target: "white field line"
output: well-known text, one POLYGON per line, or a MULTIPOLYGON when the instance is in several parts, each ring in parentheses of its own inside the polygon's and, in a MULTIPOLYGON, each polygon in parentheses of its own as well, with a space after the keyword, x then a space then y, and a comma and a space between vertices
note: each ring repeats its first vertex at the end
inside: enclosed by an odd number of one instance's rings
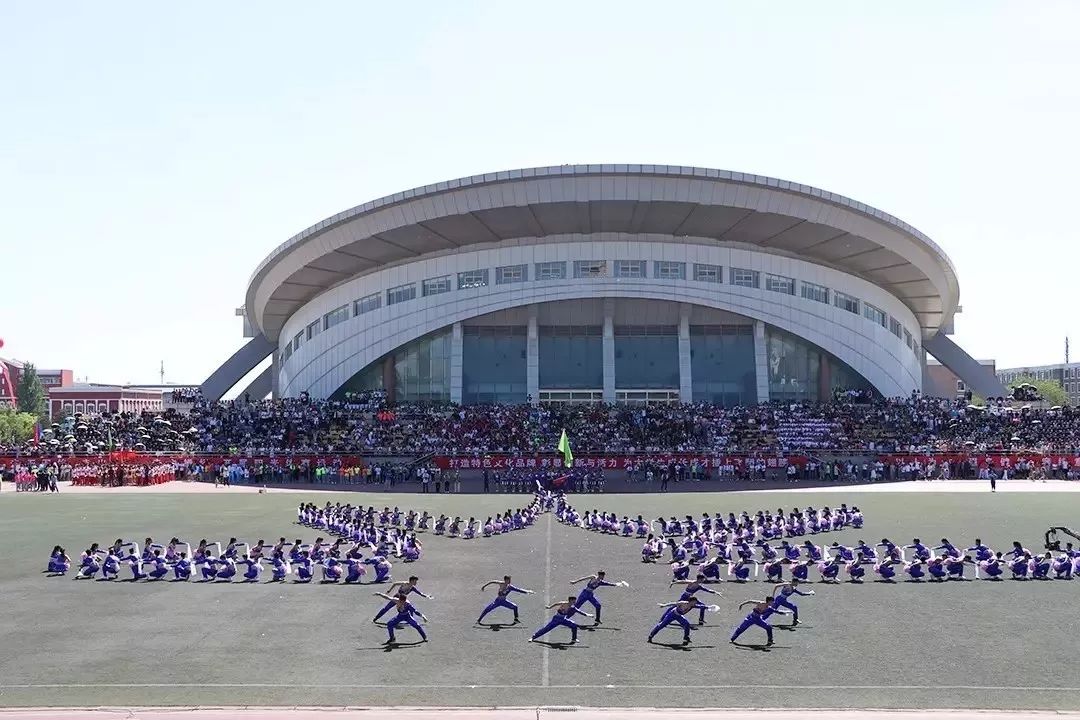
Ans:
POLYGON ((884 691, 894 690, 925 691, 946 690, 1000 692, 1051 692, 1056 691, 1079 692, 1079 686, 989 686, 967 685, 800 685, 764 684, 670 685, 620 684, 533 685, 511 684, 405 684, 297 683, 222 683, 200 682, 196 683, 46 683, 0 684, 0 690, 51 689, 213 689, 218 688, 259 689, 335 689, 429 689, 452 690, 493 689, 514 689, 605 690, 643 689, 648 690, 781 690, 804 691, 846 691, 855 692, 867 690, 884 691))
MULTIPOLYGON (((552 518, 550 510, 547 514, 546 540, 545 561, 545 577, 544 602, 545 606, 550 605, 551 569, 552 518)), ((550 650, 549 646, 545 644, 542 650, 542 678, 541 682, 543 687, 548 687, 550 683, 550 677, 549 673, 550 663, 550 650)))

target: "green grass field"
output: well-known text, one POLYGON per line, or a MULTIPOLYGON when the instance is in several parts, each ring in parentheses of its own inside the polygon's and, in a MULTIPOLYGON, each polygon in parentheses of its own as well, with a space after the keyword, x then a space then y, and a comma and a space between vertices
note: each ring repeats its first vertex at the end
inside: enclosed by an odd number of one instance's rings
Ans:
MULTIPOLYGON (((1079 709, 1080 581, 814 586, 818 595, 800 601, 802 626, 777 632, 777 645, 769 653, 730 646, 726 638, 741 618, 736 602, 763 593, 765 584, 724 585, 723 611, 710 615, 688 650, 645 643, 646 634, 661 614, 655 603, 677 599, 667 566, 639 562, 640 542, 590 534, 543 517, 531 530, 471 542, 426 536, 424 559, 412 565, 395 564, 395 579, 415 573, 435 600, 416 603, 430 619, 430 643, 384 651, 385 630, 370 621, 382 603, 369 587, 278 584, 106 583, 47 577, 41 573, 52 545, 63 544, 74 558, 90 541, 152 537, 275 539, 315 534, 294 524, 295 506, 303 498, 322 503, 340 496, 281 494, 117 494, 4 497, 0 508, 0 706, 195 705, 536 705, 1079 709), (602 568, 632 587, 603 589, 604 624, 564 650, 525 643, 531 631, 546 621, 545 594, 556 600, 571 592, 567 581, 602 568), (521 598, 523 624, 496 631, 475 627, 473 621, 492 595, 478 586, 506 573, 538 594, 521 598)), ((692 494, 588 496, 577 504, 650 516, 855 502, 866 512, 866 528, 821 536, 828 541, 939 539, 968 543, 977 535, 1000 550, 1016 538, 1037 549, 1047 525, 1077 523, 1080 494, 852 494, 692 494)), ((379 505, 414 502, 417 509, 482 517, 521 499, 504 496, 350 496, 340 498, 379 505)), ((761 632, 751 628, 745 639, 759 641, 761 632)), ((675 628, 657 640, 678 640, 675 628)), ((399 639, 415 638, 407 627, 399 639)))

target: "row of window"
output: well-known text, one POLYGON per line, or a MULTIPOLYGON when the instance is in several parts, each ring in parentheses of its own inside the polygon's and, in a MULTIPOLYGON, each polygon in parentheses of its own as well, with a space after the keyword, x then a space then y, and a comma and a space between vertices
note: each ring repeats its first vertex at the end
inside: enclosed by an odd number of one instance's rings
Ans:
MULTIPOLYGON (((621 404, 673 404, 679 402, 679 392, 675 390, 616 390, 616 401, 621 404)), ((539 390, 539 399, 541 403, 583 403, 598 404, 603 402, 603 390, 539 390)))
MULTIPOLYGON (((896 319, 890 317, 882 310, 851 295, 803 280, 800 284, 801 298, 825 304, 831 304, 850 313, 858 314, 888 330, 918 355, 921 349, 910 332, 896 319)), ((282 361, 286 361, 305 339, 309 341, 321 332, 349 319, 349 308, 344 304, 311 323, 282 349, 282 361)), ((647 279, 647 260, 615 260, 610 263, 611 276, 622 279, 647 279)), ((577 279, 609 277, 609 260, 578 260, 573 262, 573 277, 577 279)), ((687 264, 679 261, 653 261, 652 278, 666 280, 686 280, 687 264)), ((500 285, 527 282, 529 278, 529 265, 519 264, 494 268, 495 284, 500 285)), ((458 291, 489 286, 490 276, 488 268, 457 272, 456 284, 458 291)), ((537 262, 533 267, 535 281, 567 279, 567 261, 537 262)), ((761 287, 761 272, 744 268, 728 267, 728 283, 733 286, 757 289, 761 287)), ((691 278, 696 282, 723 283, 723 266, 693 262, 691 278)), ((420 284, 420 295, 427 297, 451 292, 453 276, 444 275, 423 280, 420 284)), ((796 279, 765 272, 764 290, 796 296, 796 279)), ((412 282, 387 289, 385 293, 387 307, 417 298, 417 284, 412 282)), ((353 302, 352 313, 354 317, 379 309, 383 302, 381 293, 374 293, 353 302)))
POLYGON ((1032 378, 1038 380, 1059 380, 1080 379, 1080 368, 1074 367, 1032 370, 1023 370, 1003 372, 998 374, 999 380, 1004 383, 1011 383, 1026 378, 1032 378))

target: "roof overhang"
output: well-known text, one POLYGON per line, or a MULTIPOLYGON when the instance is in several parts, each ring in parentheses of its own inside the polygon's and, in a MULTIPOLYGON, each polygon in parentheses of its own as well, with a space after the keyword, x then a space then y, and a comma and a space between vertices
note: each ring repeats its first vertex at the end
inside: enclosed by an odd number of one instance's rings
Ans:
POLYGON ((250 323, 274 343, 288 318, 310 300, 336 284, 386 266, 473 245, 571 235, 617 234, 667 236, 674 242, 688 241, 746 245, 762 251, 795 256, 854 274, 888 290, 912 310, 927 338, 947 326, 957 308, 959 292, 956 271, 947 255, 923 233, 894 217, 860 202, 812 187, 768 177, 695 167, 638 165, 584 165, 526 169, 485 174, 435 184, 381 198, 330 217, 296 235, 273 251, 258 267, 249 282, 245 305, 250 323))

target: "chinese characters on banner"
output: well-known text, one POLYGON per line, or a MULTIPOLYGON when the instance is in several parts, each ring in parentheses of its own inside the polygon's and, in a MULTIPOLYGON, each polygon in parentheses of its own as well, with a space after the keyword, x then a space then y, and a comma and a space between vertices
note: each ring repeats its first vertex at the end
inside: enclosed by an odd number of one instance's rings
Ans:
MULTIPOLYGON (((311 454, 296 455, 228 454, 202 454, 196 455, 139 453, 125 451, 121 453, 70 456, 28 455, 18 458, 13 454, 0 454, 0 464, 10 464, 13 460, 30 464, 55 460, 74 466, 108 464, 136 466, 164 463, 199 464, 212 467, 236 463, 243 466, 260 465, 287 468, 301 466, 363 467, 374 460, 359 455, 311 454)), ((584 456, 575 458, 573 467, 584 469, 626 470, 630 466, 639 470, 646 464, 661 467, 680 463, 687 467, 695 461, 706 469, 742 469, 748 464, 762 464, 767 468, 803 467, 814 459, 805 455, 769 456, 681 454, 647 454, 635 455, 584 456)), ((979 468, 1013 468, 1025 461, 1040 467, 1061 467, 1063 463, 1071 467, 1080 468, 1080 455, 1073 454, 1005 453, 1000 454, 951 452, 930 454, 883 454, 876 457, 882 462, 900 465, 918 463, 924 467, 929 463, 975 461, 979 468)), ((476 470, 563 470, 562 458, 552 453, 544 455, 435 456, 433 463, 441 469, 476 470)), ((401 463, 412 458, 400 458, 401 463)))

